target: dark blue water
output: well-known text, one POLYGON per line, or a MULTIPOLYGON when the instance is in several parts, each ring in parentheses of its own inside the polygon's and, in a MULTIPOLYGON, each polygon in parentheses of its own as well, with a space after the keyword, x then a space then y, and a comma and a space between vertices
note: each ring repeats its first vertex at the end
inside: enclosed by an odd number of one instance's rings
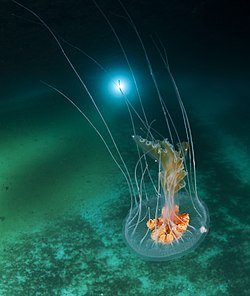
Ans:
MULTIPOLYGON (((209 234, 196 250, 182 258, 167 262, 144 262, 126 247, 122 234, 122 223, 128 212, 130 200, 126 183, 95 131, 74 107, 64 98, 40 82, 45 81, 66 94, 87 114, 92 122, 100 129, 111 148, 111 142, 92 103, 67 63, 53 38, 37 19, 10 1, 3 1, 1 5, 1 30, 0 173, 0 222, 1 238, 0 261, 0 295, 179 295, 248 295, 249 285, 248 279, 250 254, 249 237, 250 152, 249 87, 248 27, 244 8, 239 1, 233 6, 211 1, 182 2, 123 1, 137 26, 149 55, 156 77, 181 136, 185 136, 180 112, 161 60, 152 42, 151 35, 158 43, 158 36, 167 49, 169 61, 190 119, 196 154, 199 197, 208 205, 211 221, 209 234)), ((62 38, 80 48, 97 61, 111 74, 122 71, 127 72, 127 66, 120 48, 111 30, 92 2, 40 1, 33 3, 21 1, 37 13, 62 38)), ((125 103, 112 94, 105 83, 110 79, 93 61, 60 39, 74 65, 93 95, 111 130, 130 171, 133 172, 138 157, 131 137, 132 131, 125 103)), ((164 136, 168 137, 161 110, 157 105, 157 97, 141 47, 119 4, 106 0, 102 7, 120 37, 133 68, 149 121, 156 120, 153 126, 164 136)), ((128 95, 134 106, 139 107, 133 87, 128 95)), ((136 120, 137 129, 142 126, 136 120)))

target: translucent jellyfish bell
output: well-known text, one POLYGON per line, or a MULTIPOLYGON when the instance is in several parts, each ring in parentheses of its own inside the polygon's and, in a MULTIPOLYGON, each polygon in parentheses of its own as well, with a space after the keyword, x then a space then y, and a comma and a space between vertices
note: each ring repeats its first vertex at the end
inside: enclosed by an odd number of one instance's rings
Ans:
POLYGON ((173 145, 166 140, 160 141, 149 141, 139 136, 133 136, 136 143, 144 152, 154 158, 158 164, 158 187, 152 195, 145 195, 142 189, 140 197, 131 205, 129 213, 124 222, 123 231, 127 243, 135 252, 146 260, 159 261, 169 260, 180 257, 191 251, 200 243, 207 233, 209 218, 206 207, 199 199, 195 189, 192 195, 191 180, 188 179, 187 189, 184 180, 188 173, 185 168, 186 166, 186 157, 189 146, 186 142, 179 144, 178 150, 174 149, 173 145))

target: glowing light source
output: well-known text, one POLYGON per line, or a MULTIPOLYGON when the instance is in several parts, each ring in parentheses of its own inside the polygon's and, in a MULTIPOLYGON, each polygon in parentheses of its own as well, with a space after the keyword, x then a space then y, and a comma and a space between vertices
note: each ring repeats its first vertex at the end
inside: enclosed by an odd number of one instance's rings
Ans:
POLYGON ((114 98, 122 98, 123 95, 127 96, 131 94, 131 82, 129 78, 129 75, 121 71, 120 74, 115 73, 110 75, 109 74, 109 78, 108 87, 109 95, 114 98))
POLYGON ((122 77, 116 76, 111 82, 111 83, 110 87, 113 93, 113 95, 117 96, 118 95, 128 95, 129 89, 129 83, 128 79, 125 78, 127 77, 122 77))
POLYGON ((115 85, 121 93, 125 93, 124 92, 126 88, 126 84, 125 86, 124 82, 119 79, 118 80, 118 81, 116 85, 115 85))

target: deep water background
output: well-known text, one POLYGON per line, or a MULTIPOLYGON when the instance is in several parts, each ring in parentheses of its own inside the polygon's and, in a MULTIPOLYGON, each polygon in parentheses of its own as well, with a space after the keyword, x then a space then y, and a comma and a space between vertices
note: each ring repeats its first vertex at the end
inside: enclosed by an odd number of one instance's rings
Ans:
MULTIPOLYGON (((50 84, 62 91, 78 104, 102 132, 110 145, 110 141, 86 93, 82 88, 60 51, 58 46, 46 29, 29 13, 10 1, 1 0, 0 8, 0 74, 1 78, 0 121, 0 296, 36 295, 248 295, 250 288, 249 279, 250 265, 249 224, 250 164, 249 73, 249 13, 241 0, 232 5, 227 1, 122 1, 135 22, 147 49, 159 84, 164 93, 168 107, 182 135, 182 125, 179 111, 165 72, 151 38, 158 41, 158 36, 166 47, 171 68, 179 88, 190 119, 196 152, 199 196, 208 206, 211 221, 209 234, 196 250, 183 258, 167 262, 144 262, 126 247, 122 237, 122 223, 128 212, 130 199, 125 181, 95 132, 75 108, 60 95, 44 85, 41 80, 50 84)), ((127 68, 124 58, 115 38, 104 19, 91 1, 19 1, 34 11, 63 39, 80 48, 103 65, 111 74, 127 68)), ((133 171, 136 160, 136 151, 131 138, 131 127, 124 103, 109 92, 105 84, 107 77, 91 60, 62 41, 69 56, 89 88, 108 123, 130 170, 133 171)), ((138 84, 149 120, 157 119, 153 126, 162 134, 166 133, 161 112, 156 103, 156 96, 140 46, 118 2, 106 1, 100 5, 118 33, 135 72, 138 84)), ((133 89, 129 95, 134 105, 138 107, 133 89)))

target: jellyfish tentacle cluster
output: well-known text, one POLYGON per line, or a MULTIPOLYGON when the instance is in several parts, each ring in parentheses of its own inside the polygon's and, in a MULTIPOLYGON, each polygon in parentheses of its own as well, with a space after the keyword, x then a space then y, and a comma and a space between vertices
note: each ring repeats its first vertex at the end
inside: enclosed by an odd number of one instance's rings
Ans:
POLYGON ((162 213, 161 217, 153 219, 149 219, 146 224, 148 228, 152 231, 151 236, 154 241, 161 243, 171 243, 175 240, 179 239, 187 229, 189 224, 190 219, 188 213, 185 213, 179 214, 179 208, 176 204, 175 208, 174 213, 172 213, 172 219, 164 218, 165 207, 162 208, 162 213))
POLYGON ((151 238, 157 242, 167 244, 179 239, 186 231, 189 225, 190 218, 188 213, 179 213, 179 207, 175 202, 175 194, 180 190, 185 187, 184 177, 188 174, 184 167, 184 158, 188 149, 188 142, 183 142, 178 145, 178 150, 175 150, 173 146, 167 139, 150 141, 136 135, 133 138, 140 148, 160 163, 161 168, 160 175, 160 179, 162 190, 164 193, 165 203, 161 211, 161 216, 153 219, 149 219, 146 223, 147 227, 151 230, 151 238))

